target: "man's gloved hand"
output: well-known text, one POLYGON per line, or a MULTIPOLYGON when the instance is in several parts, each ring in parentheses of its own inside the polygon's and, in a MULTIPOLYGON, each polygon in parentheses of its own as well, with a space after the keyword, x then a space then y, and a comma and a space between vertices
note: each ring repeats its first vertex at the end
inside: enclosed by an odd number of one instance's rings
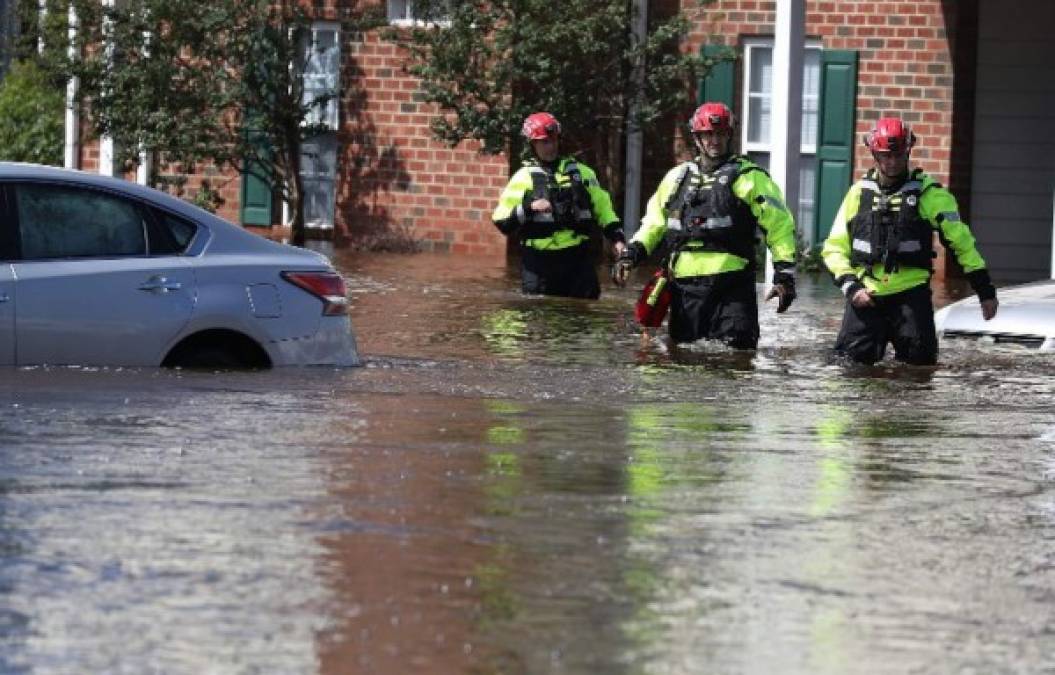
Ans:
POLYGON ((772 286, 765 299, 767 301, 773 298, 778 298, 777 313, 783 313, 789 308, 797 296, 795 285, 795 279, 793 270, 776 270, 773 275, 772 286))
POLYGON ((835 283, 852 306, 858 309, 864 309, 870 307, 875 307, 876 305, 871 293, 863 283, 853 274, 845 274, 836 279, 835 283))
POLYGON ((621 287, 625 286, 628 280, 633 267, 633 263, 625 250, 616 260, 611 269, 611 278, 614 284, 621 287))
POLYGON ((612 267, 611 272, 611 276, 613 283, 620 287, 625 286, 632 270, 637 264, 647 256, 644 246, 639 242, 630 242, 621 252, 612 267))
POLYGON ((996 291, 995 287, 992 283, 987 270, 983 268, 966 274, 973 291, 977 294, 980 302, 981 312, 984 320, 988 321, 995 317, 998 309, 999 303, 996 296, 996 291))
POLYGON ((998 300, 996 297, 981 301, 980 306, 982 315, 984 320, 988 321, 992 319, 996 316, 999 304, 998 300))

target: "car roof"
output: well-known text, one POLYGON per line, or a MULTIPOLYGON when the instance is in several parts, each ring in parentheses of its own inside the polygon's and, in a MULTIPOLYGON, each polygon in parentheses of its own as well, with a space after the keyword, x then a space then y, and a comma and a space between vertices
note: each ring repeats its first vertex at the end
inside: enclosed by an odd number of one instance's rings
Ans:
POLYGON ((186 201, 152 188, 119 178, 78 170, 34 164, 13 162, 0 162, 0 180, 38 180, 101 188, 124 193, 179 212, 195 219, 202 219, 202 214, 213 215, 186 201))
POLYGON ((198 223, 207 225, 211 233, 209 246, 211 250, 224 251, 238 251, 248 249, 274 252, 281 251, 304 258, 306 262, 325 261, 325 257, 316 252, 289 246, 262 237, 184 200, 155 189, 119 178, 78 170, 35 164, 0 161, 0 180, 23 181, 42 181, 102 189, 111 191, 144 201, 186 217, 198 223))

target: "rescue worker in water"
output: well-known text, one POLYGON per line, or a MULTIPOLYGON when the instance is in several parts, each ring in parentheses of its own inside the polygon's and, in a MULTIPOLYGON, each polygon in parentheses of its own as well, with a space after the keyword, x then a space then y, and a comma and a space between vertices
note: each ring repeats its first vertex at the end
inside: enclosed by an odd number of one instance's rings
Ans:
POLYGON ((779 188, 765 170, 746 157, 731 152, 734 123, 732 112, 723 103, 709 102, 698 107, 688 124, 699 156, 668 171, 649 201, 640 227, 613 268, 613 281, 624 285, 633 267, 640 264, 665 241, 672 253, 664 262, 671 271, 669 335, 676 344, 707 338, 719 340, 735 348, 754 349, 760 339, 755 279, 756 233, 761 228, 774 260, 773 286, 765 299, 778 298, 777 312, 785 312, 795 299, 795 223, 779 188))
POLYGON ((919 365, 931 365, 937 362, 938 347, 929 282, 935 255, 933 241, 934 232, 952 250, 980 301, 983 319, 991 320, 999 308, 996 292, 968 226, 961 220, 957 203, 951 193, 919 169, 909 170, 910 153, 918 140, 907 124, 896 117, 882 117, 863 139, 876 164, 846 194, 822 249, 823 261, 846 299, 842 324, 834 349, 837 354, 868 365, 882 359, 888 342, 893 344, 896 360, 919 365))
POLYGON ((569 156, 560 156, 561 124, 549 112, 536 112, 525 119, 521 132, 530 145, 532 158, 513 175, 503 191, 492 215, 493 222, 504 235, 520 239, 522 287, 523 293, 593 299, 600 297, 600 287, 589 247, 589 237, 594 227, 600 226, 604 237, 611 242, 617 257, 626 246, 620 219, 613 210, 610 196, 599 184, 595 173, 591 168, 569 156))

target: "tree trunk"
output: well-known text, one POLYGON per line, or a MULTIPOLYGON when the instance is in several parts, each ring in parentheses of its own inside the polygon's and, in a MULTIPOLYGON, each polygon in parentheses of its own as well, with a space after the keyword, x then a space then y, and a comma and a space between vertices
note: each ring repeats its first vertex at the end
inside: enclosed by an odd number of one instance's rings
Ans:
POLYGON ((306 233, 304 209, 305 204, 303 182, 300 170, 300 143, 298 128, 296 140, 289 143, 289 156, 287 164, 289 171, 287 178, 290 207, 293 217, 291 225, 291 243, 296 246, 304 246, 306 242, 306 233))
POLYGON ((304 211, 304 201, 302 181, 298 173, 293 176, 293 185, 291 186, 290 207, 293 217, 291 225, 291 243, 296 246, 304 246, 306 242, 306 233, 304 211))

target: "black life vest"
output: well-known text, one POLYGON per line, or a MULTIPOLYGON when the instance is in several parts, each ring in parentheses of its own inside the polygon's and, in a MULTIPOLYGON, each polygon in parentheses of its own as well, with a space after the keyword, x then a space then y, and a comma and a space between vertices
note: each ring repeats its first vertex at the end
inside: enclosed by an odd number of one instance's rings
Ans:
MULTIPOLYGON (((917 168, 896 191, 884 193, 875 180, 875 172, 870 172, 858 183, 861 188, 860 203, 857 213, 848 224, 851 246, 850 263, 855 266, 869 266, 882 263, 885 273, 895 272, 902 266, 930 269, 935 255, 933 247, 933 232, 931 224, 919 215, 919 203, 924 191, 921 171, 917 168)), ((938 184, 931 183, 928 188, 938 184)))
MULTIPOLYGON (((565 164, 563 173, 569 180, 568 184, 562 185, 557 182, 555 174, 549 172, 541 166, 535 165, 529 167, 532 180, 533 199, 546 199, 552 204, 552 213, 533 213, 532 217, 533 223, 545 225, 552 222, 552 230, 542 236, 550 236, 559 230, 572 230, 581 234, 589 234, 596 221, 592 207, 592 201, 577 164, 573 159, 565 164)), ((539 237, 539 229, 535 227, 533 238, 539 237)))
POLYGON ((728 252, 753 262, 755 258, 756 234, 758 223, 748 204, 734 194, 732 187, 740 175, 749 171, 764 171, 760 166, 749 164, 741 168, 739 156, 733 156, 712 172, 702 173, 695 162, 687 162, 683 164, 676 188, 664 208, 668 215, 666 236, 676 251, 694 243, 693 248, 711 251, 728 252))

